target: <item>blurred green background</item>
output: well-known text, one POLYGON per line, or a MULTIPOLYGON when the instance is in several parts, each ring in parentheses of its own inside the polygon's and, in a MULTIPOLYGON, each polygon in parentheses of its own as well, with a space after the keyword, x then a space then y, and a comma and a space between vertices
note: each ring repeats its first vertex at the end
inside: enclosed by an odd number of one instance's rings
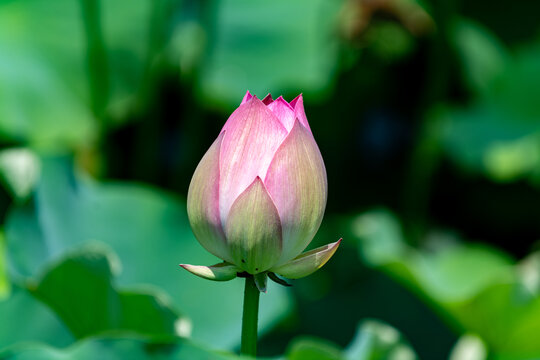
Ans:
POLYGON ((216 260, 195 241, 186 218, 185 198, 193 170, 247 90, 263 98, 267 93, 290 100, 302 92, 310 125, 325 160, 329 181, 329 201, 322 226, 310 248, 345 238, 339 251, 322 270, 285 288, 273 283, 261 301, 259 354, 264 358, 293 360, 422 359, 476 360, 491 359, 540 359, 540 30, 538 1, 376 0, 110 0, 0 0, 0 359, 238 359, 243 282, 239 279, 220 284, 199 279, 178 268, 179 263, 210 264, 216 260))

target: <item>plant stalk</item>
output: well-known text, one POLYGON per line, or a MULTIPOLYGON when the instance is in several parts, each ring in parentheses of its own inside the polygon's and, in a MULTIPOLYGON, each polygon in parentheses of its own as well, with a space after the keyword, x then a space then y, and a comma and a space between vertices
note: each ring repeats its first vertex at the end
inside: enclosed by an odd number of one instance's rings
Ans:
POLYGON ((100 0, 81 0, 82 12, 82 16, 84 24, 84 29, 86 38, 88 75, 90 94, 91 107, 95 117, 100 121, 100 125, 104 124, 105 109, 107 105, 109 94, 109 81, 107 53, 102 30, 100 0))
POLYGON ((255 284, 253 276, 246 277, 244 296, 242 324, 241 345, 241 354, 248 355, 254 357, 256 356, 257 342, 258 311, 259 309, 259 297, 260 293, 255 284))

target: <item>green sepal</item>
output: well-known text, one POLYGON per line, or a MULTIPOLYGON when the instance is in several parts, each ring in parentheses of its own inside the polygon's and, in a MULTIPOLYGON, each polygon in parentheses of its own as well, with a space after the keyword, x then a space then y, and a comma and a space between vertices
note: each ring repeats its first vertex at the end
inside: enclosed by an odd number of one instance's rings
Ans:
POLYGON ((268 277, 273 281, 283 286, 289 287, 293 286, 292 285, 288 283, 284 280, 280 278, 274 273, 272 272, 268 272, 268 277))
POLYGON ((210 266, 203 266, 184 264, 180 264, 181 267, 193 274, 202 278, 215 281, 228 281, 236 278, 238 273, 242 272, 242 270, 232 264, 225 262, 224 262, 210 266))
POLYGON ((301 254, 292 260, 280 266, 270 269, 270 271, 278 274, 286 278, 293 279, 301 278, 311 274, 323 266, 333 255, 339 246, 341 239, 338 241, 301 254))
POLYGON ((257 288, 260 292, 266 293, 267 291, 267 273, 265 272, 261 273, 260 273, 253 275, 255 284, 257 288))

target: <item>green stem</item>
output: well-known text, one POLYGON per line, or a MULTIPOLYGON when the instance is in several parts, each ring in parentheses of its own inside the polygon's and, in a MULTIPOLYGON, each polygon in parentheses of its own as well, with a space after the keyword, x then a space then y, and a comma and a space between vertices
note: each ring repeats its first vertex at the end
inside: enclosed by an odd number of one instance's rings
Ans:
POLYGON ((101 22, 100 0, 81 0, 82 14, 86 39, 88 68, 88 76, 90 91, 90 98, 93 113, 102 124, 104 120, 105 110, 107 104, 109 92, 108 60, 102 31, 101 22))
POLYGON ((255 284, 253 276, 248 276, 245 283, 244 300, 243 311, 241 345, 241 354, 248 355, 254 357, 256 356, 257 338, 258 313, 259 305, 259 297, 260 293, 255 284))

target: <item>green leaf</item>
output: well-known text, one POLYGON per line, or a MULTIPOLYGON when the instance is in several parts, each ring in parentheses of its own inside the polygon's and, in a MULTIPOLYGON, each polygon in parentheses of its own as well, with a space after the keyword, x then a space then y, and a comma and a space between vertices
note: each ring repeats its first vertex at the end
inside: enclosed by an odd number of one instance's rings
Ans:
POLYGON ((171 342, 153 343, 143 339, 104 337, 96 337, 81 341, 65 349, 57 349, 41 344, 29 344, 14 346, 0 352, 0 360, 92 360, 96 359, 111 360, 127 359, 133 360, 168 359, 210 360, 248 360, 248 358, 241 357, 230 354, 213 352, 187 340, 178 338, 171 342))
MULTIPOLYGON (((6 225, 6 237, 12 277, 33 278, 48 264, 60 258, 62 254, 93 239, 106 243, 114 249, 124 266, 124 270, 118 277, 118 286, 130 286, 134 284, 151 284, 165 290, 172 299, 174 307, 181 310, 193 323, 193 338, 199 341, 210 343, 217 348, 233 348, 239 344, 243 283, 236 280, 224 283, 209 282, 194 276, 178 267, 180 262, 209 263, 218 261, 203 249, 192 235, 185 208, 185 203, 165 193, 143 186, 118 183, 98 184, 73 173, 70 160, 59 158, 43 159, 42 177, 37 189, 36 208, 17 206, 9 213, 6 225), (221 306, 215 306, 217 298, 221 306)), ((269 283, 268 293, 261 297, 260 328, 261 334, 290 310, 291 303, 286 291, 280 286, 269 283)))
POLYGON ((328 360, 345 360, 339 347, 327 341, 315 338, 302 338, 296 339, 289 346, 286 358, 288 360, 305 360, 309 359, 328 360))
POLYGON ((450 310, 457 321, 468 331, 479 335, 486 344, 491 352, 504 357, 521 359, 528 358, 538 358, 540 354, 540 345, 536 336, 540 331, 540 298, 537 293, 532 293, 518 283, 501 283, 493 285, 463 304, 452 306, 450 310))
MULTIPOLYGON (((388 62, 396 62, 408 55, 412 53, 415 47, 415 40, 412 34, 400 23, 389 21, 372 22, 365 32, 365 40, 368 45, 370 50, 378 57, 382 60, 388 62)), ((419 13, 421 17, 425 13, 419 13)))
POLYGON ((119 268, 120 265, 112 252, 105 247, 95 244, 83 248, 62 258, 59 262, 46 272, 36 285, 31 286, 32 293, 56 312, 76 337, 81 338, 109 331, 131 332, 146 336, 175 336, 175 323, 179 318, 177 313, 167 305, 162 295, 154 291, 125 291, 117 290, 112 280, 114 268, 119 268))
POLYGON ((354 225, 354 233, 359 237, 361 256, 369 263, 383 269, 405 283, 415 291, 426 292, 436 300, 444 303, 457 302, 471 297, 490 285, 501 280, 510 279, 512 272, 512 262, 510 258, 494 249, 484 245, 476 244, 465 245, 440 236, 434 238, 432 246, 437 251, 418 251, 406 245, 402 237, 400 225, 392 214, 383 210, 378 210, 362 215, 356 219, 354 225))
POLYGON ((2 97, 0 101, 0 135, 11 139, 33 144, 35 146, 61 148, 87 142, 95 136, 96 126, 86 102, 84 51, 84 43, 80 18, 80 10, 77 2, 62 0, 53 3, 31 0, 22 2, 12 1, 0 2, 0 90, 2 97))
MULTIPOLYGON (((69 149, 90 143, 98 136, 98 124, 91 110, 90 82, 97 81, 105 85, 96 96, 103 96, 108 120, 116 123, 135 107, 135 100, 146 86, 145 70, 163 44, 153 44, 150 36, 150 16, 154 2, 121 0, 112 2, 100 1, 97 17, 102 29, 91 29, 96 33, 103 33, 103 38, 105 70, 98 74, 88 73, 87 44, 84 20, 90 18, 83 10, 82 1, 61 0, 50 2, 30 0, 26 1, 0 1, 0 94, 0 136, 42 148, 60 150, 69 149)), ((158 19, 154 25, 166 28, 165 22, 158 19)))
POLYGON ((419 295, 435 308, 448 323, 458 331, 476 334, 484 341, 490 351, 499 357, 516 359, 540 357, 540 345, 536 336, 540 331, 540 296, 539 292, 540 262, 536 254, 518 265, 507 256, 485 245, 473 244, 462 244, 458 240, 435 236, 427 249, 415 250, 404 242, 396 219, 388 212, 378 211, 362 215, 354 223, 354 232, 358 236, 361 253, 367 263, 385 272, 419 295))
POLYGON ((279 95, 284 92, 318 94, 324 93, 330 86, 332 77, 337 67, 337 42, 335 28, 340 2, 329 2, 322 0, 280 0, 269 3, 256 3, 246 0, 220 0, 213 2, 208 8, 215 27, 210 30, 208 43, 210 48, 202 62, 200 78, 198 79, 200 92, 204 98, 234 107, 248 89, 262 98, 269 92, 279 95))
POLYGON ((8 297, 4 299, 0 300, 0 316, 3 326, 0 326, 0 349, 13 344, 23 341, 35 341, 44 342, 51 345, 59 347, 64 347, 68 345, 73 341, 73 337, 67 328, 58 318, 51 309, 36 299, 23 287, 14 284, 8 297))
POLYGON ((465 19, 458 19, 451 27, 451 40, 457 51, 464 73, 464 79, 472 89, 481 94, 485 93, 490 91, 490 87, 494 85, 509 65, 511 60, 508 50, 504 46, 494 35, 480 25, 469 20, 465 19))
POLYGON ((452 30, 453 42, 463 62, 465 80, 476 93, 470 100, 467 107, 450 106, 437 112, 432 112, 433 121, 440 121, 445 124, 441 129, 440 139, 448 156, 465 170, 472 173, 481 173, 498 182, 509 182, 521 179, 531 179, 537 182, 540 177, 540 125, 538 121, 540 112, 537 102, 537 95, 540 91, 540 45, 536 43, 528 44, 511 53, 505 49, 488 31, 469 21, 459 20, 452 30))
POLYGON ((119 0, 115 1, 100 1, 102 9, 101 14, 104 41, 107 51, 109 91, 108 112, 110 125, 118 125, 126 120, 126 116, 144 106, 152 90, 148 88, 155 85, 151 80, 150 66, 156 63, 156 59, 164 49, 169 23, 172 17, 172 2, 168 0, 144 1, 119 0))
POLYGON ((40 223, 35 213, 35 206, 31 203, 27 203, 12 207, 7 216, 6 220, 5 229, 7 255, 11 279, 24 280, 32 275, 36 275, 41 268, 45 265, 49 257, 50 252, 55 251, 53 247, 48 247, 43 240, 43 235, 40 223))
POLYGON ((313 359, 322 360, 384 360, 388 359, 403 360, 416 360, 417 356, 408 343, 396 329, 386 324, 376 320, 365 320, 358 325, 357 331, 353 339, 347 348, 342 351, 338 346, 325 340, 314 338, 299 338, 292 341, 286 355, 286 360, 309 360, 313 359))
MULTIPOLYGON (((154 359, 225 360, 247 360, 251 358, 220 351, 212 351, 183 338, 178 338, 159 341, 152 341, 146 339, 112 336, 100 336, 83 339, 66 349, 58 349, 41 344, 23 344, 12 346, 0 351, 0 360, 24 360, 28 359, 51 360, 122 359, 139 360, 154 359)), ((289 346, 285 356, 271 359, 276 360, 381 360, 385 359, 406 360, 416 359, 414 353, 397 330, 383 323, 373 320, 368 320, 360 324, 356 336, 345 352, 336 345, 326 340, 304 337, 293 340, 289 346)))
POLYGON ((364 320, 358 327, 355 337, 346 350, 346 358, 349 360, 383 360, 387 359, 406 360, 414 360, 418 358, 408 343, 396 329, 384 323, 374 320, 364 320))
POLYGON ((442 133, 442 141, 447 154, 466 171, 474 173, 481 172, 496 181, 504 182, 513 181, 535 175, 540 164, 540 125, 532 118, 525 117, 518 113, 509 111, 498 105, 483 103, 479 103, 464 109, 453 109, 449 108, 434 112, 435 116, 443 120, 442 133))

